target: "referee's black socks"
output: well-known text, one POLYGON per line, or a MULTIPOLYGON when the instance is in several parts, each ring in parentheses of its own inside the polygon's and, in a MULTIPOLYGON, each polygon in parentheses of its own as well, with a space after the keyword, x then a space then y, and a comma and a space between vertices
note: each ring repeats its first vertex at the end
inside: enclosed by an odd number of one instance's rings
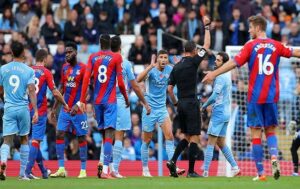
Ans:
POLYGON ((198 148, 197 143, 192 143, 194 142, 190 143, 189 150, 189 168, 188 173, 194 173, 194 168, 195 162, 198 152, 199 149, 198 148))
POLYGON ((172 158, 172 161, 176 164, 178 158, 182 152, 188 145, 189 144, 187 140, 186 139, 182 139, 184 140, 181 140, 178 144, 175 149, 175 151, 172 158))

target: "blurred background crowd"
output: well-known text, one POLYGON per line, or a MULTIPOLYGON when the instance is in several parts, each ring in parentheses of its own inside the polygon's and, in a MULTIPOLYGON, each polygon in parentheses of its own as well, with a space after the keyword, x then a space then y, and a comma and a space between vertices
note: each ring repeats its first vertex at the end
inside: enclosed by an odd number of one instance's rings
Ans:
MULTIPOLYGON (((203 15, 209 15, 212 20, 211 34, 212 38, 211 49, 215 51, 224 51, 226 46, 243 46, 249 39, 247 17, 259 14, 267 18, 267 36, 291 46, 300 46, 300 0, 19 0, 0 0, 0 61, 2 66, 13 59, 8 45, 13 41, 18 41, 26 45, 26 62, 29 66, 34 64, 34 55, 37 49, 44 48, 50 52, 46 66, 51 70, 57 87, 59 86, 61 69, 65 61, 65 50, 64 43, 69 40, 78 43, 78 59, 85 64, 90 54, 99 50, 98 43, 99 36, 105 33, 123 35, 134 35, 134 40, 124 58, 128 58, 135 65, 145 66, 150 63, 151 54, 157 52, 157 28, 171 35, 163 35, 162 46, 172 55, 181 55, 183 51, 183 42, 171 36, 173 35, 188 40, 192 40, 201 46, 204 36, 204 29, 202 19, 203 15), (54 51, 49 48, 54 45, 54 51)), ((287 132, 286 128, 289 122, 296 119, 299 111, 300 89, 300 67, 297 61, 285 60, 281 61, 280 73, 281 95, 280 104, 280 126, 282 130, 287 132)), ((232 108, 237 109, 233 141, 234 152, 239 160, 251 159, 250 145, 244 137, 249 137, 245 121, 246 112, 245 108, 247 87, 247 68, 232 72, 233 90, 232 108)), ((134 160, 140 160, 141 132, 141 112, 142 108, 135 94, 130 90, 132 130, 127 133, 124 142, 123 159, 134 160)), ((101 146, 102 138, 97 128, 97 124, 94 118, 91 103, 87 109, 89 129, 87 137, 88 145, 88 159, 98 159, 101 146)), ((55 131, 56 123, 49 120, 47 124, 47 133, 42 146, 44 159, 56 159, 55 146, 55 131)), ((210 51, 211 56, 207 57, 201 64, 199 71, 198 93, 200 101, 204 102, 212 91, 212 85, 202 85, 200 82, 203 77, 203 71, 213 68, 214 57, 210 51)), ((202 114, 203 124, 200 139, 198 159, 203 159, 203 151, 206 147, 207 139, 206 132, 210 115, 209 111, 202 114)), ((79 159, 78 141, 69 133, 65 159, 79 159)), ((183 137, 178 128, 175 108, 167 101, 167 107, 174 126, 174 135, 177 141, 183 137)), ((156 136, 150 146, 150 159, 156 160, 158 145, 156 136)), ((18 141, 16 137, 16 145, 11 158, 18 159, 18 141)), ((48 99, 50 111, 54 98, 49 94, 48 99)), ((3 115, 3 103, 0 103, 1 113, 3 115)), ((214 158, 218 159, 218 151, 216 150, 214 158)), ((184 153, 181 158, 187 159, 184 153)), ((165 151, 163 159, 167 159, 165 151)))

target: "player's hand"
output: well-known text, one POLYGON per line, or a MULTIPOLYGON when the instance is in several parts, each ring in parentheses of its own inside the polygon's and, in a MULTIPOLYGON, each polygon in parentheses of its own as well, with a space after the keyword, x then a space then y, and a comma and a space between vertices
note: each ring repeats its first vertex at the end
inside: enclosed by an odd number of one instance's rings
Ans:
POLYGON ((35 111, 33 116, 32 119, 32 123, 35 124, 38 122, 38 111, 35 111))
POLYGON ((70 112, 70 108, 67 103, 66 105, 65 103, 64 108, 66 111, 66 112, 70 112))
POLYGON ((130 103, 128 99, 125 100, 126 107, 127 109, 130 105, 130 103))
POLYGON ((147 102, 144 106, 146 110, 146 115, 150 115, 151 111, 151 108, 147 102))
POLYGON ((86 112, 86 104, 81 102, 80 105, 80 107, 79 107, 82 112, 86 112))
POLYGON ((77 113, 79 109, 79 107, 75 104, 72 108, 70 112, 71 117, 72 116, 75 116, 77 113))
POLYGON ((203 19, 204 26, 210 25, 211 23, 211 21, 209 17, 208 16, 204 16, 203 19))
POLYGON ((55 122, 56 120, 56 111, 55 110, 51 110, 50 115, 50 117, 51 121, 55 122))
POLYGON ((202 80, 201 82, 206 84, 209 83, 213 82, 213 81, 215 78, 215 76, 213 72, 209 71, 203 73, 207 74, 206 75, 202 80))
POLYGON ((151 67, 155 67, 157 63, 156 62, 156 55, 154 54, 152 54, 151 59, 151 64, 150 65, 151 67))

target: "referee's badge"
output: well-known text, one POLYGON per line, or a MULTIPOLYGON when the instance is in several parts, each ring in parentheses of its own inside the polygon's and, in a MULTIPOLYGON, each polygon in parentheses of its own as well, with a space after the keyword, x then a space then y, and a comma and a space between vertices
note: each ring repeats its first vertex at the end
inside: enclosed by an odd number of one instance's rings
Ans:
POLYGON ((198 53, 198 54, 200 57, 204 57, 205 53, 206 53, 205 50, 201 49, 198 53))

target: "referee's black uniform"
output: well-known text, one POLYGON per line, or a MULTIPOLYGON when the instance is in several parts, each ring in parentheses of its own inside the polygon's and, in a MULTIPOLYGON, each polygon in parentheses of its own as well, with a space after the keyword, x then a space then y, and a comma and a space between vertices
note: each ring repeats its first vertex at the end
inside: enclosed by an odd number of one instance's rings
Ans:
POLYGON ((198 76, 197 72, 199 65, 204 58, 207 52, 203 47, 196 56, 192 57, 191 56, 183 57, 181 61, 175 65, 172 71, 170 76, 169 85, 177 86, 178 92, 178 103, 177 108, 179 120, 180 124, 181 132, 187 135, 200 135, 201 124, 199 103, 197 99, 196 90, 198 76))

